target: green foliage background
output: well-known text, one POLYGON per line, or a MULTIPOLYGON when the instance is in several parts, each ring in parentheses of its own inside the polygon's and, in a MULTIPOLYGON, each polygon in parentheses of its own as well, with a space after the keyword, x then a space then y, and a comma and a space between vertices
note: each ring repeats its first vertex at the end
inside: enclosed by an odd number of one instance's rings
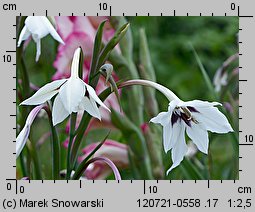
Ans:
MULTIPOLYGON (((139 44, 138 33, 138 29, 141 27, 145 28, 153 65, 155 69, 157 81, 173 90, 179 97, 186 101, 196 99, 211 101, 215 101, 207 86, 201 73, 197 62, 191 48, 190 43, 195 48, 211 80, 212 80, 216 71, 228 57, 238 52, 238 17, 157 17, 130 17, 131 26, 134 37, 135 54, 134 58, 138 58, 138 48, 139 44)), ((202 153, 197 154, 201 164, 208 164, 210 158, 211 167, 211 179, 234 179, 238 178, 238 157, 237 153, 233 148, 233 139, 224 135, 218 135, 214 137, 210 134, 210 153, 209 157, 204 157, 202 153)), ((185 172, 182 165, 169 174, 169 179, 181 179, 185 178, 185 172)), ((160 111, 166 111, 168 102, 163 95, 157 93, 157 97, 159 105, 160 111)), ((233 96, 238 96, 238 79, 228 88, 232 93, 233 96)), ((170 153, 163 159, 168 168, 169 164, 170 153)), ((202 168, 201 170, 205 176, 209 174, 208 170, 202 168)), ((235 116, 233 120, 237 123, 238 113, 231 115, 235 116)), ((222 99, 228 101, 227 97, 222 99)))
MULTIPOLYGON (((212 80, 216 71, 228 57, 238 52, 238 42, 237 38, 238 28, 238 17, 127 17, 132 31, 134 46, 134 54, 133 59, 136 65, 139 66, 139 29, 144 28, 146 32, 152 62, 154 66, 157 82, 173 90, 181 99, 185 100, 202 99, 200 100, 216 101, 208 89, 191 48, 191 43, 199 56, 211 80, 212 80)), ((208 157, 199 152, 196 157, 189 162, 195 164, 199 173, 207 178, 214 179, 238 179, 238 150, 235 150, 233 136, 229 135, 219 135, 215 136, 210 132, 210 152, 208 157)), ((31 41, 26 49, 24 56, 31 81, 39 87, 50 80, 55 71, 52 65, 55 59, 57 50, 57 44, 49 35, 42 40, 42 54, 38 63, 35 63, 35 44, 31 41)), ((51 171, 50 162, 51 152, 49 142, 40 148, 39 153, 40 161, 44 175, 49 176, 51 171)), ((32 142, 36 144, 41 135, 49 130, 47 124, 47 120, 40 120, 35 122, 32 128, 32 142)), ((190 179, 185 165, 188 161, 185 161, 165 178, 169 179, 190 179)), ((166 111, 168 103, 164 96, 157 92, 156 95, 160 111, 166 111)), ((102 136, 97 132, 91 132, 86 139, 88 143, 99 141, 105 133, 105 130, 101 130, 102 136)), ((230 94, 234 97, 238 97, 238 82, 237 80, 228 87, 230 94)), ((162 153, 166 171, 171 165, 170 153, 162 153)), ((238 112, 229 114, 238 132, 238 112)), ((130 170, 123 170, 122 175, 123 179, 132 179, 130 170)), ((122 141, 121 135, 117 132, 112 134, 112 138, 122 141)), ((66 139, 65 135, 60 133, 60 142, 66 139)), ((222 101, 229 102, 229 96, 222 97, 222 101)), ((19 176, 20 170, 19 162, 17 165, 17 176, 19 176)), ((129 103, 122 98, 122 99, 125 108, 129 103)), ((62 157, 65 158, 65 149, 62 148, 62 157)), ((58 129, 64 128, 65 122, 58 129)), ((64 159, 62 166, 65 166, 64 159)), ((152 117, 148 117, 147 122, 152 117)), ((112 179, 111 175, 108 179, 112 179)))

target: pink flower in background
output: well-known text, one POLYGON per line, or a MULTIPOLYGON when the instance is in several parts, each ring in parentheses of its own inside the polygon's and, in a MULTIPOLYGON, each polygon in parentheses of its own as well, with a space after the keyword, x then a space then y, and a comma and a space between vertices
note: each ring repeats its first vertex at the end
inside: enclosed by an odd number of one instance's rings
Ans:
MULTIPOLYGON (((67 17, 56 17, 56 23, 58 32, 66 43, 66 45, 59 45, 56 59, 54 62, 54 66, 57 70, 56 74, 53 76, 54 80, 57 79, 63 78, 70 75, 70 61, 74 52, 76 48, 80 46, 82 48, 84 55, 84 80, 88 76, 89 68, 93 51, 93 45, 97 29, 102 20, 108 19, 105 17, 99 17, 101 18, 93 17, 86 17, 84 16, 72 17, 65 16, 67 17)), ((113 35, 115 31, 110 25, 108 21, 104 29, 103 39, 106 43, 113 35)))
MULTIPOLYGON (((112 36, 113 38, 113 36, 115 32, 115 31, 112 27, 109 21, 107 21, 104 26, 104 30, 103 39, 104 42, 109 41, 112 36)), ((96 17, 92 16, 88 16, 88 18, 90 22, 95 29, 97 29, 101 22, 109 18, 105 16, 100 16, 96 17)))
POLYGON ((82 48, 84 56, 84 62, 83 66, 84 70, 84 76, 88 75, 89 69, 90 60, 92 55, 93 45, 93 36, 96 32, 86 17, 60 17, 56 17, 56 21, 58 32, 62 37, 66 43, 66 45, 59 45, 57 54, 56 59, 53 64, 57 71, 53 77, 54 80, 69 77, 70 73, 70 69, 71 59, 74 52, 76 48, 80 46, 82 48), (82 22, 81 18, 82 18, 84 23, 82 28, 82 22))
MULTIPOLYGON (((105 141, 105 142, 99 150, 94 154, 93 158, 98 157, 104 157, 110 159, 116 166, 119 169, 127 168, 129 163, 128 160, 128 150, 126 145, 109 139, 105 141)), ((85 177, 88 179, 105 179, 108 175, 112 173, 112 171, 110 167, 106 164, 102 162, 98 161, 89 166, 85 172, 85 177)), ((83 155, 78 158, 78 162, 81 162, 87 156, 92 152, 99 143, 94 143, 89 145, 82 150, 83 154, 83 155)))
MULTIPOLYGON (((66 45, 59 45, 57 55, 53 65, 57 70, 53 77, 53 81, 54 80, 70 77, 70 67, 72 59, 73 54, 76 48, 80 46, 82 48, 84 56, 83 73, 83 79, 87 84, 89 73, 90 65, 92 57, 93 50, 94 40, 96 34, 97 28, 101 22, 108 18, 104 17, 92 17, 80 16, 76 17, 70 16, 71 17, 66 16, 64 17, 55 17, 56 20, 57 30, 63 39, 66 45)), ((119 107, 117 99, 114 94, 111 94, 104 103, 110 108, 117 110, 119 110, 119 107)), ((108 21, 105 25, 103 39, 105 41, 109 40, 115 32, 108 21)), ((95 90, 98 95, 107 87, 104 84, 104 78, 100 77, 98 84, 95 90)), ((99 110, 102 115, 102 121, 104 125, 106 121, 109 125, 110 120, 110 116, 101 109, 99 110)), ((102 125, 96 121, 93 118, 92 121, 96 126, 102 125)))

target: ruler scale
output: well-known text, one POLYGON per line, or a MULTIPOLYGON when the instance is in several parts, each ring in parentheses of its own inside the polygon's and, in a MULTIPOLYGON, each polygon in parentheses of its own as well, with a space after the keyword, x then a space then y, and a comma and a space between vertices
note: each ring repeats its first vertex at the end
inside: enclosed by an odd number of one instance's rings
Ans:
POLYGON ((136 211, 158 210, 189 211, 213 211, 217 210, 236 211, 254 211, 255 207, 254 194, 254 186, 255 172, 253 163, 255 159, 254 136, 254 125, 253 92, 255 88, 255 76, 253 71, 255 26, 253 6, 251 1, 227 1, 221 2, 197 0, 187 2, 183 0, 177 1, 138 1, 134 3, 130 1, 121 2, 116 0, 87 2, 83 1, 63 2, 59 3, 46 0, 39 2, 25 0, 21 2, 13 0, 7 2, 1 2, 1 54, 10 57, 10 62, 6 63, 1 60, 2 77, 1 90, 2 97, 1 116, 3 121, 2 132, 1 163, 2 170, 1 177, 1 211, 13 210, 24 211, 45 210, 56 211, 69 210, 82 211, 87 208, 97 211, 107 210, 136 211), (194 180, 153 180, 147 181, 141 180, 111 181, 107 180, 97 181, 49 181, 45 180, 35 181, 16 180, 16 158, 15 153, 16 127, 16 25, 16 17, 24 15, 45 15, 100 16, 104 15, 121 16, 239 16, 239 132, 239 180, 206 180, 202 181, 194 180), (100 10, 100 4, 107 4, 106 8, 100 10))

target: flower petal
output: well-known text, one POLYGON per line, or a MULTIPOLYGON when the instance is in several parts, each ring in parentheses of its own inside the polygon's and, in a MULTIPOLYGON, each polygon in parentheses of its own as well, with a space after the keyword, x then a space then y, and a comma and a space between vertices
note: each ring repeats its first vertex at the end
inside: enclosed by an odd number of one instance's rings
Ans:
POLYGON ((154 117, 149 121, 152 122, 156 124, 161 124, 163 126, 169 123, 170 123, 171 115, 171 113, 167 112, 163 112, 159 113, 156 117, 154 117))
POLYGON ((194 101, 183 102, 178 106, 190 106, 195 108, 198 112, 192 112, 192 114, 197 121, 204 125, 204 128, 210 131, 220 133, 225 133, 233 131, 233 130, 224 114, 219 111, 217 107, 213 107, 221 104, 217 102, 210 102, 198 100, 192 100, 194 101))
POLYGON ((28 16, 25 21, 25 24, 31 33, 37 35, 38 38, 40 39, 46 36, 46 35, 50 33, 54 39, 63 44, 65 43, 63 41, 56 31, 48 19, 44 16, 28 16))
POLYGON ((81 79, 77 78, 69 78, 65 84, 60 88, 59 92, 61 100, 64 105, 65 108, 68 112, 70 114, 76 110, 85 94, 85 84, 81 79))
POLYGON ((208 153, 208 149, 209 141, 208 134, 207 130, 203 128, 204 127, 199 124, 191 123, 191 127, 187 126, 186 129, 187 134, 190 138, 196 145, 198 149, 202 152, 206 154, 208 153))
MULTIPOLYGON (((168 148, 171 149, 175 146, 178 141, 179 143, 180 137, 179 139, 180 135, 180 130, 182 130, 183 125, 184 127, 184 122, 181 121, 181 119, 177 119, 177 122, 176 123, 172 125, 172 123, 169 125, 171 125, 171 129, 170 133, 168 148)), ((185 134, 185 132, 182 133, 185 134)))
POLYGON ((60 98, 60 95, 57 95, 54 101, 52 113, 52 117, 53 125, 54 126, 63 121, 69 114, 67 110, 65 108, 60 98))
POLYGON ((166 153, 172 148, 171 139, 173 129, 171 124, 169 121, 167 124, 163 126, 163 144, 164 150, 166 153))
MULTIPOLYGON (((97 157, 101 156, 106 157, 113 161, 115 165, 119 168, 123 168, 128 166, 129 162, 128 157, 128 148, 125 144, 117 142, 113 140, 107 139, 100 149, 94 153, 93 157, 97 157)), ((82 151, 83 155, 79 157, 78 160, 80 162, 86 158, 95 148, 99 143, 100 142, 98 142, 87 145, 82 151)))
POLYGON ((38 39, 36 41, 36 61, 37 63, 41 54, 41 41, 42 40, 38 39))
MULTIPOLYGON (((73 33, 69 35, 65 41, 66 45, 59 45, 56 59, 54 62, 54 66, 57 70, 57 71, 53 78, 59 77, 66 78, 66 76, 70 77, 71 63, 74 53, 78 46, 79 46, 83 49, 84 57, 84 61, 90 61, 91 55, 91 53, 93 49, 93 40, 90 40, 86 34, 85 33, 75 32, 71 32, 73 33)), ((84 64, 83 69, 84 67, 84 75, 89 73, 84 64)))
POLYGON ((25 24, 30 32, 38 37, 38 39, 40 39, 44 37, 48 34, 49 34, 49 31, 46 25, 45 24, 45 19, 48 20, 46 17, 42 16, 28 16, 25 21, 25 24))
POLYGON ((168 111, 166 112, 162 112, 160 113, 155 117, 150 120, 150 122, 157 123, 161 124, 162 126, 168 124, 166 123, 170 123, 171 121, 172 114, 175 108, 179 102, 180 101, 174 100, 172 100, 169 104, 168 111))
POLYGON ((160 123, 163 127, 163 141, 164 151, 167 153, 174 145, 177 142, 179 129, 180 127, 180 120, 177 120, 177 124, 176 122, 172 127, 171 118, 171 113, 167 112, 161 112, 155 117, 150 120, 150 122, 156 123, 160 123))
POLYGON ((26 25, 25 25, 22 30, 20 34, 17 46, 19 47, 22 41, 27 40, 31 34, 26 25))
POLYGON ((188 148, 186 144, 185 137, 185 127, 183 122, 179 121, 173 126, 177 125, 178 126, 175 130, 175 131, 173 130, 176 140, 174 147, 173 145, 172 154, 172 159, 173 163, 169 170, 168 169, 167 174, 168 176, 169 172, 180 164, 184 157, 187 152, 188 148))
POLYGON ((16 139, 16 157, 17 159, 20 154, 25 145, 29 135, 30 130, 30 126, 29 126, 26 124, 22 130, 20 132, 16 139))
POLYGON ((80 48, 76 48, 76 50, 75 50, 71 66, 71 78, 79 78, 79 61, 80 63, 79 59, 80 61, 81 48, 79 47, 80 48))
POLYGON ((24 146, 25 145, 29 135, 30 131, 30 127, 36 117, 41 110, 44 106, 45 105, 40 105, 33 108, 33 109, 29 114, 26 120, 25 126, 23 128, 20 132, 16 139, 16 158, 18 157, 24 146))
POLYGON ((191 100, 193 101, 180 102, 179 101, 178 106, 187 106, 185 107, 189 106, 193 107, 197 109, 199 106, 199 108, 203 108, 206 107, 204 108, 215 106, 221 105, 220 106, 223 104, 216 102, 212 102, 197 100, 191 100))
POLYGON ((174 100, 169 103, 168 112, 162 112, 160 113, 155 117, 150 120, 150 122, 157 123, 161 124, 163 127, 163 143, 164 149, 166 153, 174 146, 177 141, 178 133, 180 126, 180 120, 177 119, 177 123, 176 123, 172 125, 171 119, 172 115, 173 112, 176 106, 179 101, 174 100))
POLYGON ((51 34, 53 38, 62 44, 66 44, 64 42, 55 29, 50 22, 45 16, 42 20, 47 28, 48 28, 49 33, 51 34))
POLYGON ((223 133, 232 132, 233 130, 227 119, 224 114, 219 111, 218 108, 214 107, 196 107, 196 109, 200 112, 198 113, 192 113, 195 119, 202 124, 205 128, 207 130, 212 131, 210 132, 223 133))
POLYGON ((55 16, 56 26, 57 24, 57 30, 61 37, 65 40, 66 40, 66 39, 69 35, 70 34, 72 33, 73 29, 73 24, 69 17, 70 16, 55 16))
POLYGON ((74 19, 74 26, 73 30, 77 32, 82 32, 87 34, 88 35, 88 39, 92 40, 93 41, 96 34, 96 30, 93 27, 88 17, 84 16, 76 16, 74 19))
POLYGON ((80 109, 83 110, 87 111, 90 115, 101 120, 101 115, 99 109, 96 104, 96 103, 92 98, 91 101, 88 97, 84 96, 86 97, 83 97, 80 105, 79 106, 80 109))
POLYGON ((57 80, 47 84, 42 87, 32 96, 21 103, 21 105, 36 105, 41 104, 47 101, 52 98, 52 97, 58 93, 58 89, 62 84, 66 82, 66 79, 61 79, 63 80, 57 80))
POLYGON ((85 84, 87 89, 91 99, 92 97, 97 103, 110 112, 110 109, 108 108, 107 107, 104 103, 100 100, 95 91, 90 85, 86 84, 85 84))

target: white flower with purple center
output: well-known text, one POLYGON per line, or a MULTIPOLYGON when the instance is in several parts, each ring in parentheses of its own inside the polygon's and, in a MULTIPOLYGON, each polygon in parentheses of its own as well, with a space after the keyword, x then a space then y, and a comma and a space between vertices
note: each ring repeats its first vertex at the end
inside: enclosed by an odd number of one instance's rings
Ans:
POLYGON ((168 111, 159 113, 157 116, 151 119, 151 122, 161 124, 163 127, 163 140, 165 153, 172 149, 172 158, 173 164, 167 172, 168 173, 174 168, 178 166, 183 159, 188 150, 187 145, 185 139, 185 130, 189 137, 195 144, 200 151, 206 154, 208 153, 208 147, 209 143, 208 132, 209 131, 217 133, 227 133, 233 131, 233 130, 224 114, 220 112, 216 106, 222 105, 216 102, 211 102, 196 100, 185 102, 178 100, 172 100, 169 104, 168 111))
POLYGON ((186 154, 188 150, 185 138, 185 132, 194 143, 200 151, 206 154, 208 153, 208 147, 209 143, 208 132, 209 131, 217 133, 225 133, 232 132, 233 130, 227 119, 224 114, 220 112, 216 106, 221 106, 221 104, 217 102, 210 102, 198 100, 189 101, 185 102, 179 99, 172 91, 165 87, 157 83, 151 81, 145 80, 130 80, 123 83, 122 86, 139 85, 148 86, 152 87, 156 89, 166 96, 169 101, 168 111, 159 113, 156 117, 153 118, 149 121, 157 124, 161 124, 163 127, 163 143, 164 149, 166 153, 171 149, 172 156, 172 160, 173 164, 167 172, 167 174, 174 168, 178 166, 181 162, 186 154))

